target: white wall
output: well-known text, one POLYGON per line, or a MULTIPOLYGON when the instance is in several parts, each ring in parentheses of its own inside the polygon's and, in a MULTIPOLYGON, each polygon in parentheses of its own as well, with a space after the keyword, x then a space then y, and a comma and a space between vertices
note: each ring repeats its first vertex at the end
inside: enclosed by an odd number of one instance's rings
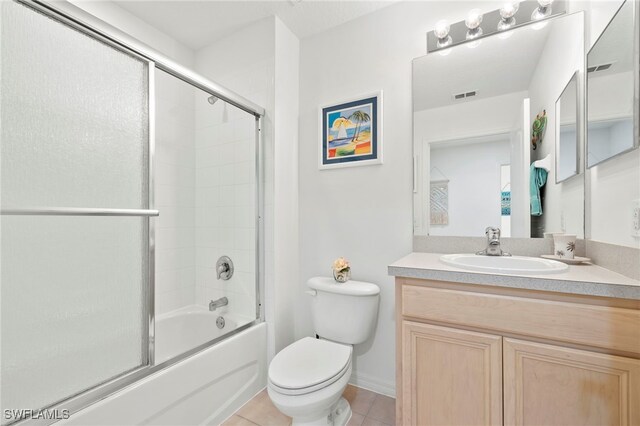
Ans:
MULTIPOLYGON (((640 199, 640 150, 635 150, 618 156, 586 170, 585 176, 587 188, 586 211, 586 235, 588 239, 631 247, 640 248, 640 238, 631 236, 632 218, 632 206, 636 200, 640 199)), ((587 50, 592 47, 621 4, 622 0, 592 1, 585 5, 581 2, 577 2, 587 12, 587 50)), ((598 91, 607 97, 610 93, 614 96, 627 96, 628 92, 620 93, 617 85, 607 84, 606 79, 613 78, 625 79, 623 75, 600 77, 593 80, 591 84, 602 84, 608 86, 607 90, 598 91)), ((628 109, 628 104, 614 101, 614 105, 623 106, 628 109)), ((590 111, 596 107, 590 104, 590 111)), ((607 110, 610 105, 607 101, 607 110)))
POLYGON ((564 17, 554 22, 529 87, 531 103, 531 121, 539 113, 546 109, 547 125, 544 139, 535 151, 531 149, 531 162, 550 156, 552 166, 547 178, 543 208, 544 231, 549 232, 557 232, 561 231, 576 234, 581 238, 584 234, 584 187, 582 175, 556 185, 556 172, 555 168, 556 154, 557 124, 555 104, 576 70, 583 68, 583 39, 579 36, 583 31, 584 16, 582 12, 564 17))
POLYGON ((295 337, 295 293, 298 286, 298 268, 299 262, 298 237, 298 153, 299 79, 300 44, 298 38, 276 17, 275 22, 275 68, 274 175, 274 187, 273 192, 274 204, 273 227, 274 261, 273 284, 275 288, 273 295, 274 320, 277 327, 274 344, 276 353, 294 341, 295 337))
POLYGON ((511 188, 511 214, 510 218, 511 232, 511 237, 529 237, 531 225, 530 214, 530 196, 529 191, 530 173, 528 165, 530 164, 530 136, 531 132, 530 119, 530 98, 523 99, 518 108, 519 114, 513 125, 510 135, 511 147, 511 166, 510 170, 511 188), (526 167, 517 167, 518 164, 524 165, 526 167))
MULTIPOLYGON (((417 179, 417 191, 414 195, 414 230, 417 235, 447 235, 442 229, 432 231, 429 222, 429 201, 430 181, 441 177, 432 178, 429 173, 432 168, 429 144, 433 142, 455 141, 492 135, 513 133, 514 128, 521 127, 520 111, 524 98, 528 97, 527 90, 486 98, 475 99, 447 106, 414 112, 413 136, 414 140, 414 155, 416 155, 417 179), (465 123, 464 127, 458 124, 465 123)), ((522 151, 520 147, 513 146, 514 154, 511 160, 505 161, 513 164, 512 172, 522 175, 522 168, 529 168, 521 161, 517 162, 521 165, 517 167, 514 160, 519 158, 515 150, 522 151)), ((449 235, 482 236, 488 223, 468 234, 449 234, 449 235)), ((512 195, 523 197, 529 193, 519 195, 524 185, 512 187, 512 195)), ((514 135, 514 144, 523 140, 514 135)), ((517 232, 514 236, 529 236, 517 232)), ((515 204, 511 214, 518 210, 515 204)), ((468 211, 459 213, 470 215, 468 211)))
POLYGON ((506 135, 501 140, 497 138, 477 143, 463 144, 449 144, 436 147, 432 146, 430 158, 431 180, 448 179, 448 192, 449 220, 447 225, 430 225, 430 235, 459 236, 482 235, 486 226, 501 226, 501 165, 510 164, 510 141, 506 135))
POLYGON ((520 106, 524 98, 528 97, 528 91, 523 91, 487 98, 473 99, 469 101, 463 101, 458 104, 414 112, 414 137, 417 143, 424 141, 432 142, 437 141, 457 140, 494 134, 507 133, 513 129, 513 125, 517 120, 520 106), (459 123, 466 123, 461 127, 459 123))
POLYGON ((624 0, 569 0, 568 5, 568 12, 573 12, 583 10, 586 15, 586 40, 587 51, 595 42, 609 22, 611 18, 620 6, 624 0))
POLYGON ((633 120, 630 118, 624 120, 601 123, 589 127, 588 160, 588 165, 599 163, 616 155, 630 148, 633 139, 633 120))
POLYGON ((591 220, 590 239, 625 246, 640 248, 640 239, 631 235, 632 229, 632 207, 640 198, 640 150, 636 150, 622 155, 593 167, 588 172, 588 177, 591 181, 591 191, 590 216, 591 220))
POLYGON ((356 347, 352 382, 392 395, 395 391, 395 341, 394 280, 386 274, 388 264, 412 251, 412 142, 411 59, 426 54, 426 34, 439 19, 461 20, 472 7, 492 9, 500 3, 476 2, 401 2, 301 41, 300 48, 300 191, 300 274, 296 303, 296 336, 313 335, 308 298, 304 293, 307 278, 318 275, 330 276, 332 260, 342 255, 351 261, 353 279, 375 282, 381 289, 381 302, 375 335, 367 342, 356 347), (384 165, 319 171, 317 166, 318 120, 318 106, 380 89, 384 90, 384 165))

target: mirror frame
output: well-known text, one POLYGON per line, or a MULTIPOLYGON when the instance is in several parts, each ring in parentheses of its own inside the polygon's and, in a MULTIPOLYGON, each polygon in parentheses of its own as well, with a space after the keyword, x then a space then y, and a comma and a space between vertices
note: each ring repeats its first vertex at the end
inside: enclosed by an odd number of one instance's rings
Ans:
POLYGON ((589 88, 588 84, 589 78, 585 74, 585 124, 583 127, 585 134, 585 144, 584 167, 588 169, 630 152, 640 147, 640 3, 636 0, 624 0, 614 14, 602 32, 590 48, 586 55, 585 62, 585 71, 589 68, 588 60, 589 56, 597 44, 604 35, 627 2, 631 3, 633 20, 633 62, 635 67, 634 71, 633 108, 633 121, 634 125, 633 138, 633 143, 631 147, 607 158, 595 163, 589 165, 587 152, 589 148, 588 128, 589 124, 588 107, 589 88))
POLYGON ((567 83, 555 103, 556 130, 555 161, 555 183, 558 184, 567 181, 575 176, 579 176, 582 172, 580 165, 581 153, 580 145, 582 129, 581 99, 579 87, 580 81, 579 70, 576 70, 567 83), (558 105, 568 87, 575 80, 576 88, 575 104, 576 108, 576 131, 575 142, 576 146, 575 169, 572 174, 563 179, 559 179, 560 151, 560 139, 561 123, 560 116, 558 113, 558 105))

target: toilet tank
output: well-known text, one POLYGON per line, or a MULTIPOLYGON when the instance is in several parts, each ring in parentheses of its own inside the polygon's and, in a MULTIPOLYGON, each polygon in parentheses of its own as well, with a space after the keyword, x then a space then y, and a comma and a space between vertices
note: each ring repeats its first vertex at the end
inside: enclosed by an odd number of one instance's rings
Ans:
POLYGON ((377 318, 379 302, 379 287, 373 283, 351 280, 344 283, 337 283, 333 278, 323 277, 315 277, 308 280, 307 284, 310 289, 308 293, 312 295, 311 310, 315 332, 321 337, 329 340, 346 344, 359 344, 367 340, 373 332, 377 318))

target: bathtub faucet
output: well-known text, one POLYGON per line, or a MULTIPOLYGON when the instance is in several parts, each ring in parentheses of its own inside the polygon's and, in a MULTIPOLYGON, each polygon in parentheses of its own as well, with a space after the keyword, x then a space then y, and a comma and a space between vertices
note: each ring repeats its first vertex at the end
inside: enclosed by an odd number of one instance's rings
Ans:
POLYGON ((228 298, 226 297, 222 297, 222 298, 215 300, 211 300, 209 304, 209 310, 214 312, 217 308, 222 307, 228 305, 228 298))

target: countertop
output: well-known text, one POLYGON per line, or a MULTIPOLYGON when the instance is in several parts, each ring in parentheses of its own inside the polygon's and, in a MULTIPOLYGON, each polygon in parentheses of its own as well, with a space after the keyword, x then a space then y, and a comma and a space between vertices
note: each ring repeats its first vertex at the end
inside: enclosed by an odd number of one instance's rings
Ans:
POLYGON ((560 273, 540 275, 507 274, 480 272, 458 268, 442 263, 439 258, 443 254, 435 253, 412 253, 388 266, 388 273, 393 276, 493 286, 557 292, 563 293, 640 300, 640 281, 632 279, 593 264, 570 265, 568 270, 560 273))

